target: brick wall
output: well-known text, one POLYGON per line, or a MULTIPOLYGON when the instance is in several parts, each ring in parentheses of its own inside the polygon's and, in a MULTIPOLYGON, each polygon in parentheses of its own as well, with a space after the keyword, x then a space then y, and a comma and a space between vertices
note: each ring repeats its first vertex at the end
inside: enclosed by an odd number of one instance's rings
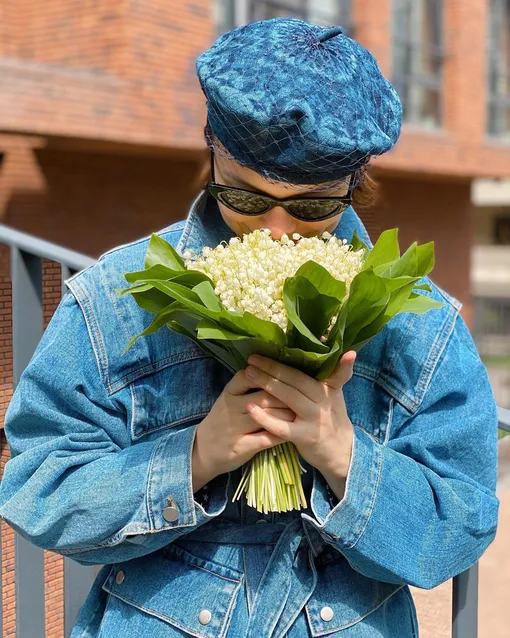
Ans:
POLYGON ((169 2, 165 0, 142 0, 135 2, 112 0, 107 2, 46 0, 43 12, 34 0, 7 0, 2 3, 0 18, 0 130, 84 138, 150 144, 155 147, 201 148, 202 130, 205 114, 205 100, 196 77, 194 59, 211 44, 214 35, 210 0, 195 0, 191 2, 169 2))
POLYGON ((466 180, 449 181, 445 180, 439 181, 418 177, 403 179, 385 175, 380 177, 380 201, 376 212, 380 219, 381 228, 399 227, 399 242, 402 252, 414 241, 421 243, 434 241, 436 262, 431 278, 436 283, 463 303, 462 315, 470 327, 472 319, 472 308, 470 286, 470 251, 473 240, 472 220, 470 194, 470 182, 466 180))

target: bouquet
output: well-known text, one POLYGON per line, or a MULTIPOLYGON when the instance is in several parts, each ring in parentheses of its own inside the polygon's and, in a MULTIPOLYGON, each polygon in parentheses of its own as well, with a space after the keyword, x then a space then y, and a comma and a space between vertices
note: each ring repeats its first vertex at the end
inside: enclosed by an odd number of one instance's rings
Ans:
MULTIPOLYGON (((213 247, 205 247, 200 255, 187 250, 182 258, 170 244, 156 234, 151 235, 145 258, 145 270, 123 273, 130 287, 116 290, 119 295, 131 294, 139 306, 155 315, 151 323, 144 331, 130 339, 124 352, 139 338, 157 331, 165 326, 192 339, 206 354, 220 361, 233 373, 246 368, 250 354, 259 354, 295 367, 319 380, 328 378, 343 354, 350 350, 358 351, 400 312, 422 313, 444 305, 416 290, 432 291, 428 283, 418 283, 434 266, 434 242, 421 245, 414 242, 402 256, 398 244, 398 228, 383 231, 371 251, 354 232, 351 244, 326 232, 320 237, 305 238, 297 234, 274 241, 268 229, 254 231, 213 247)), ((296 447, 290 441, 256 454, 246 466, 233 500, 246 491, 249 505, 262 512, 298 509, 307 505, 301 482, 302 467, 296 447)))

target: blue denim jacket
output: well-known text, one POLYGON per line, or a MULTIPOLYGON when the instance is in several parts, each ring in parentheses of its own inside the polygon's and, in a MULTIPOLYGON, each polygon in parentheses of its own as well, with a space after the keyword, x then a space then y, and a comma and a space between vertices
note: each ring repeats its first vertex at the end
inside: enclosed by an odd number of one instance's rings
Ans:
MULTIPOLYGON (((165 329, 141 339, 123 356, 126 341, 149 325, 153 315, 139 308, 129 295, 119 298, 113 289, 127 286, 122 273, 142 269, 149 237, 109 250, 93 265, 65 281, 68 288, 20 380, 6 414, 5 431, 12 452, 0 488, 0 516, 21 535, 40 547, 65 555, 84 565, 102 565, 71 636, 86 638, 148 635, 154 638, 181 636, 255 638, 418 636, 416 613, 408 585, 431 589, 474 564, 495 537, 499 502, 495 494, 497 474, 497 414, 488 376, 459 311, 460 303, 427 279, 443 308, 420 315, 400 314, 358 353, 353 376, 343 389, 355 436, 345 495, 338 503, 319 471, 305 463, 304 485, 308 500, 307 510, 262 515, 246 505, 244 498, 231 503, 241 470, 220 475, 193 495, 191 477, 191 457, 195 431, 232 375, 185 337, 165 329)), ((222 220, 214 200, 203 190, 192 204, 188 218, 158 232, 181 252, 188 247, 197 250, 234 235, 222 220)), ((354 228, 368 245, 372 243, 352 207, 345 212, 334 234, 351 240, 354 228)))

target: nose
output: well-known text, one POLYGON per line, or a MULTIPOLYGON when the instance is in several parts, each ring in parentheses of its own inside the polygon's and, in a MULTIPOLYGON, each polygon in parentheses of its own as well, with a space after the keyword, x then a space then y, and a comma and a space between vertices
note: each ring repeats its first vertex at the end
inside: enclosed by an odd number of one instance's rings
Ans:
POLYGON ((298 221, 290 215, 287 212, 282 206, 275 206, 261 217, 261 227, 270 229, 273 239, 281 239, 283 234, 287 234, 288 236, 297 231, 298 221))

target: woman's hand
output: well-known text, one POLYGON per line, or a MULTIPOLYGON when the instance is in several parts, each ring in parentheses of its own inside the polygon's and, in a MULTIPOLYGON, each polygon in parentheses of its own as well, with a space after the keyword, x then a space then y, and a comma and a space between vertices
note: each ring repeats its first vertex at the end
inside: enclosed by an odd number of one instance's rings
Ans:
POLYGON ((342 356, 333 373, 325 380, 319 381, 298 370, 268 358, 257 355, 251 355, 248 360, 250 365, 246 370, 246 376, 273 397, 278 399, 296 415, 293 421, 285 420, 263 410, 253 401, 247 402, 246 407, 254 422, 276 437, 294 443, 300 454, 307 462, 318 469, 326 477, 344 478, 347 476, 351 457, 353 438, 353 426, 347 414, 342 387, 352 377, 356 351, 349 351, 342 356))
POLYGON ((294 420, 295 415, 282 401, 263 390, 246 376, 245 370, 240 370, 227 384, 213 406, 210 412, 198 426, 193 447, 192 467, 193 493, 216 476, 236 469, 245 463, 262 450, 284 443, 282 439, 257 425, 246 411, 247 400, 246 396, 250 389, 258 389, 249 395, 251 404, 256 405, 261 412, 282 422, 294 420))

